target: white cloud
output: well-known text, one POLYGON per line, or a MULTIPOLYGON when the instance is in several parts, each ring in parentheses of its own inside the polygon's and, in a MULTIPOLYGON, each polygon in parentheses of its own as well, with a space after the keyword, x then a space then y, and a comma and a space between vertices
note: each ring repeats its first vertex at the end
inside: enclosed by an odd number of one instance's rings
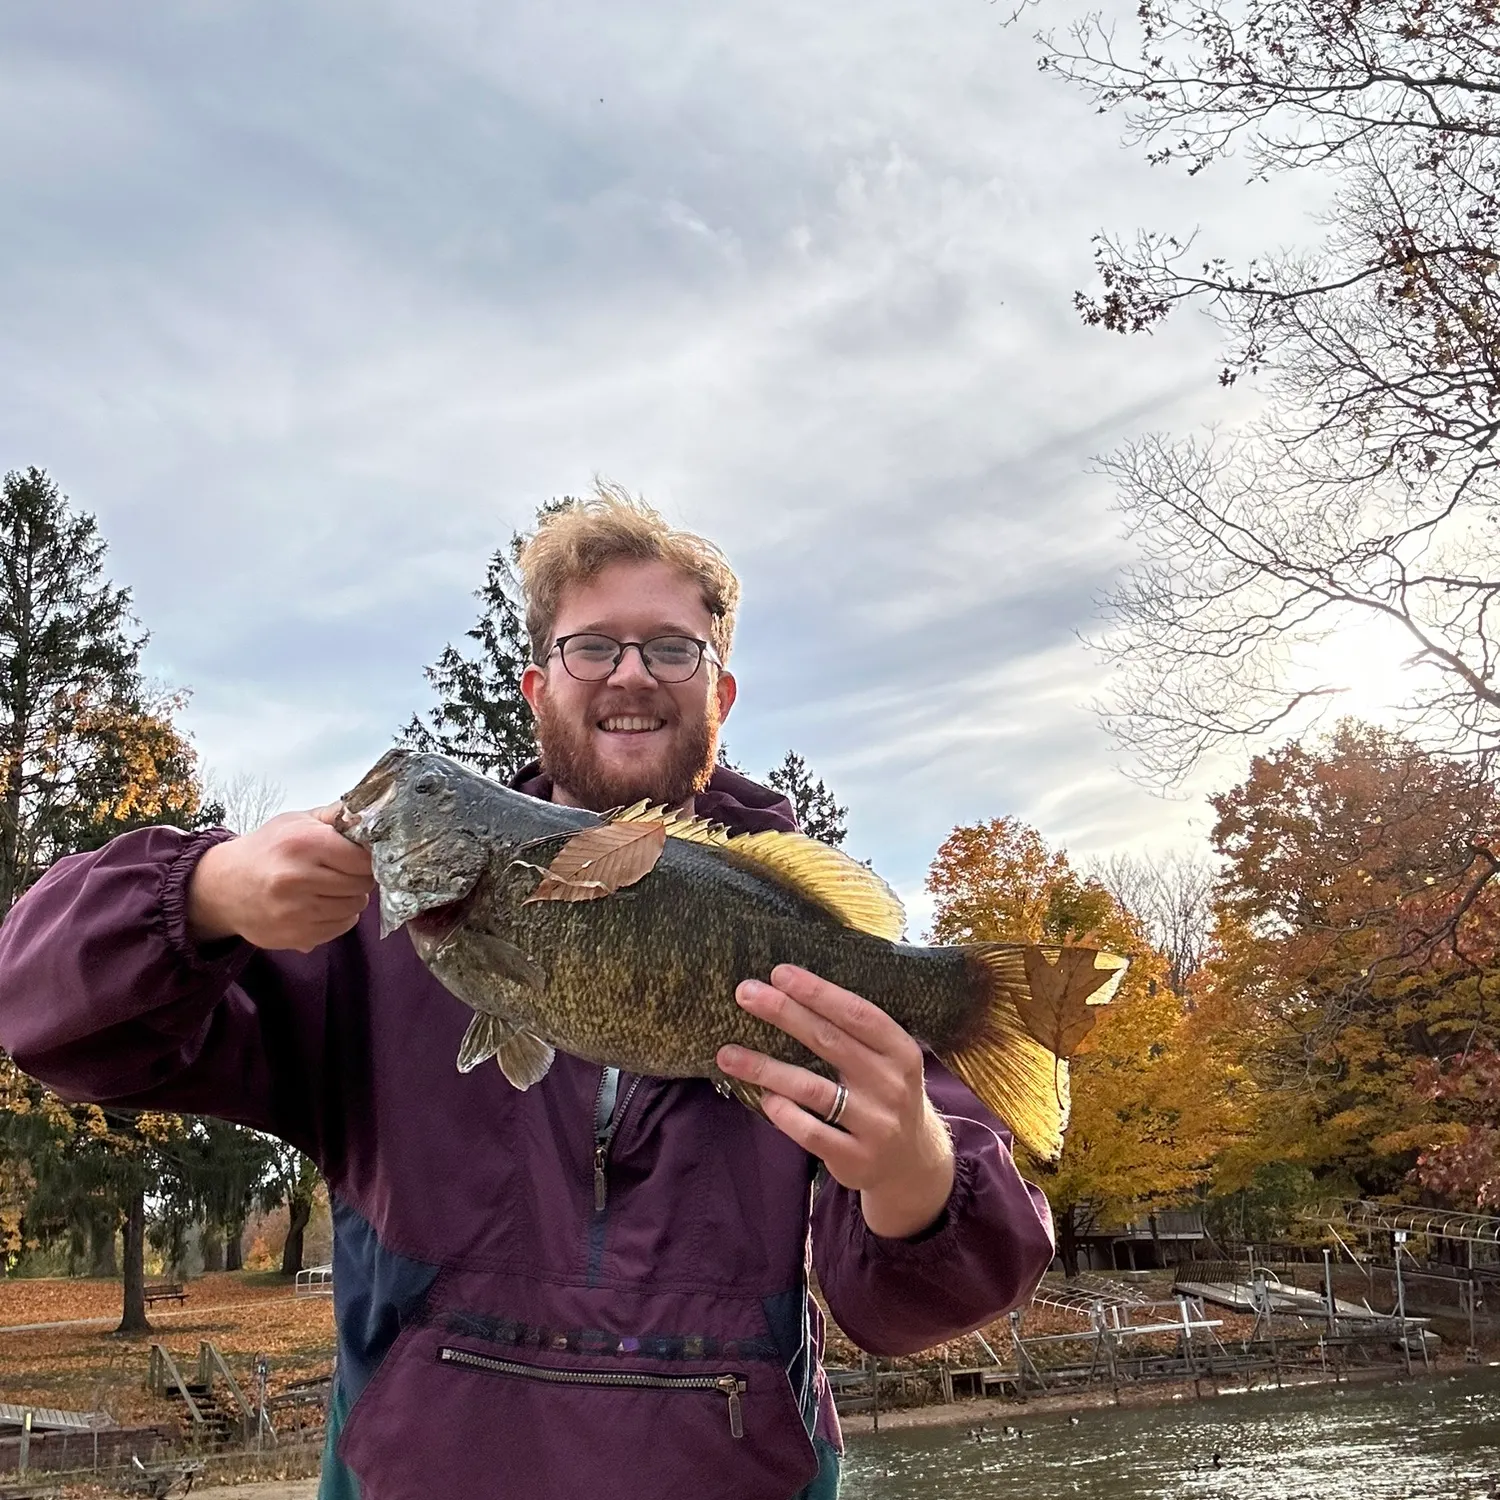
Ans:
POLYGON ((954 821, 1015 811, 1084 851, 1191 828, 1196 811, 1151 800, 1120 777, 1086 706, 1099 675, 1074 638, 1123 550, 1088 457, 1143 426, 1184 425, 1218 410, 1209 330, 1190 321, 1129 345, 1079 327, 1069 305, 1098 226, 1208 219, 1227 249, 1296 223, 1299 203, 1213 175, 1191 186, 1143 167, 1115 146, 1115 126, 1032 68, 1032 46, 981 4, 935 10, 914 0, 730 8, 680 0, 653 7, 399 0, 90 9, 87 29, 64 8, 22 3, 0 17, 0 44, 44 82, 51 125, 0 157, 0 187, 22 229, 0 247, 0 463, 42 463, 104 526, 118 578, 134 585, 158 670, 196 689, 190 720, 211 763, 283 781, 293 802, 324 800, 350 783, 427 693, 419 669, 468 625, 485 555, 544 500, 607 473, 723 542, 744 572, 747 601, 737 662, 746 689, 729 740, 747 766, 771 765, 793 744, 849 803, 857 850, 908 891, 954 821))

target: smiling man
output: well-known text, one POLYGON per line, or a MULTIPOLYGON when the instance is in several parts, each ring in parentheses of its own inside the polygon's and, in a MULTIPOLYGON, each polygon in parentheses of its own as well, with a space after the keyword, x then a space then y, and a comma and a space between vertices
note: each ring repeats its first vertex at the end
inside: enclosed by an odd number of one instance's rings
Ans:
MULTIPOLYGON (((837 1494, 839 1433, 821 1361, 822 1319, 808 1287, 812 1267, 835 1320, 875 1354, 911 1353, 990 1320, 1030 1294, 1053 1253, 1045 1201, 1016 1174, 1004 1126, 880 1010, 808 972, 785 965, 738 985, 737 1001, 833 1063, 840 1082, 733 1047, 718 1054, 722 1071, 765 1088, 765 1120, 698 1080, 625 1076, 560 1055, 542 1083, 518 1092, 492 1067, 459 1077, 451 1065, 468 1013, 421 967, 404 936, 379 941, 367 856, 332 830, 335 807, 281 816, 245 838, 151 828, 58 864, 0 927, 0 1039, 20 1064, 70 1097, 223 1115, 276 1133, 314 1156, 328 1181, 336 1228, 335 1293, 339 1357, 321 1494, 385 1499, 610 1495, 620 1500, 683 1494, 761 1500, 837 1494)), ((536 714, 542 761, 517 778, 520 791, 599 811, 645 797, 743 831, 794 828, 786 801, 714 762, 719 724, 736 701, 729 662, 739 586, 721 553, 618 492, 606 490, 547 519, 522 557, 532 655, 521 685, 536 714)))

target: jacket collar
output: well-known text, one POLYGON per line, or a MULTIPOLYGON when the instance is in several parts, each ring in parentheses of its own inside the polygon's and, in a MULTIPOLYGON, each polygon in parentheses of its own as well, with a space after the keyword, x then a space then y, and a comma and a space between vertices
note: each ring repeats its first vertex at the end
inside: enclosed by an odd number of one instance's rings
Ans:
MULTIPOLYGON (((759 784, 727 767, 717 765, 706 789, 693 800, 696 815, 721 824, 735 832, 797 831, 795 815, 788 799, 780 793, 759 784)), ((513 789, 542 800, 552 800, 553 781, 542 770, 539 762, 533 761, 519 771, 509 783, 513 789)))

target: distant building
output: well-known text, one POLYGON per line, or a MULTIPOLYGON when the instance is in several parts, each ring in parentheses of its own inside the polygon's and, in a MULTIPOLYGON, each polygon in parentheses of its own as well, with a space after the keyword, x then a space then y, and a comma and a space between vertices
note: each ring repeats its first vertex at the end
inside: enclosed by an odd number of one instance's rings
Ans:
POLYGON ((1207 1238, 1202 1213, 1197 1210, 1164 1210, 1115 1225, 1101 1225, 1078 1237, 1080 1269, 1094 1271, 1129 1271, 1162 1268, 1197 1258, 1197 1246, 1207 1238))

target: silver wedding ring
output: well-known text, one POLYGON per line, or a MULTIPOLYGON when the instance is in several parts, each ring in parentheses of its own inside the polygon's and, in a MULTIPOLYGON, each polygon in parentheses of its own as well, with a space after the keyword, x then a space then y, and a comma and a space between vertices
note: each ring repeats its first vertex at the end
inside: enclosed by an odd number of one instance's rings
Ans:
POLYGON ((835 1100, 830 1111, 824 1118, 824 1123, 830 1126, 837 1126, 845 1110, 848 1100, 848 1091, 845 1085, 838 1083, 835 1100))

